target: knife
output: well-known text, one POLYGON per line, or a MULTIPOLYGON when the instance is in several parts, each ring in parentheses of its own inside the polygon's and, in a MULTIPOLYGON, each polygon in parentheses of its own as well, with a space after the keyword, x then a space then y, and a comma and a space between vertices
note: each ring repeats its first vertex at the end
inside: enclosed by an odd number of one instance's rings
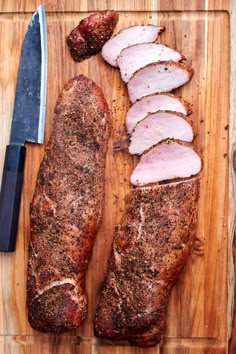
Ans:
POLYGON ((46 98, 47 64, 47 41, 46 18, 44 5, 40 5, 32 17, 27 29, 23 43, 21 52, 16 89, 10 137, 10 142, 6 149, 0 196, 0 251, 7 252, 11 252, 15 250, 21 195, 25 155, 25 142, 43 143, 44 136, 46 98))

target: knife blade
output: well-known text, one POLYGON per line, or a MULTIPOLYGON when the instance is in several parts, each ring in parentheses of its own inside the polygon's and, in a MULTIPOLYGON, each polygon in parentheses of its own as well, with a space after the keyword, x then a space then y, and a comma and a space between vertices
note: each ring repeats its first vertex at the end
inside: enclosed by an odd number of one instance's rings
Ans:
POLYGON ((46 18, 44 5, 40 5, 33 15, 28 26, 22 46, 19 65, 11 129, 10 136, 10 141, 6 148, 5 159, 3 169, 3 173, 0 196, 0 251, 7 252, 11 252, 15 250, 21 195, 24 166, 26 148, 25 147, 25 142, 43 143, 44 137, 46 98, 47 66, 47 41, 46 18))

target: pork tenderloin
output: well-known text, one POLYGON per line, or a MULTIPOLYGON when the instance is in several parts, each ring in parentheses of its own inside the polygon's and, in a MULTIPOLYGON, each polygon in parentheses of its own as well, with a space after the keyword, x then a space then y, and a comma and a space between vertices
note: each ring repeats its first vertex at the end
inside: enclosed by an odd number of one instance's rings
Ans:
POLYGON ((197 174, 201 171, 202 165, 202 161, 199 154, 192 144, 185 142, 168 139, 153 147, 141 156, 140 161, 132 172, 130 180, 133 185, 138 186, 143 186, 149 184, 180 178, 187 178, 197 174))
POLYGON ((123 49, 135 44, 153 42, 157 40, 159 34, 165 30, 165 27, 161 26, 157 26, 149 24, 150 25, 138 25, 125 28, 119 31, 119 32, 106 42, 102 49, 102 56, 105 61, 114 67, 118 67, 117 59, 123 49))
POLYGON ((87 299, 85 291, 85 275, 91 255, 96 234, 102 218, 104 199, 104 175, 107 146, 110 130, 110 111, 101 89, 91 80, 81 75, 71 80, 66 84, 59 97, 56 105, 52 133, 48 142, 43 159, 40 165, 35 191, 31 206, 31 234, 29 244, 28 277, 27 282, 27 299, 28 317, 31 327, 39 331, 58 333, 77 328, 85 318, 87 310, 87 299))
POLYGON ((197 217, 197 206, 200 181, 198 177, 193 179, 164 185, 133 189, 127 196, 125 202, 125 210, 120 223, 116 229, 106 275, 99 296, 94 322, 95 333, 98 337, 116 340, 127 340, 140 347, 150 347, 160 343, 165 333, 166 327, 166 315, 169 298, 172 288, 175 284, 189 254, 195 237, 197 217))
POLYGON ((168 138, 172 139, 176 139, 188 142, 192 141, 194 137, 194 134, 192 126, 192 121, 187 117, 178 113, 171 112, 165 111, 158 111, 158 112, 150 114, 138 123, 133 130, 131 134, 130 141, 129 152, 132 154, 141 154, 145 151, 151 148, 151 147, 168 138))
POLYGON ((149 64, 140 69, 135 72, 128 82, 127 86, 129 98, 132 104, 142 97, 152 94, 159 93, 170 92, 179 87, 187 83, 191 78, 193 74, 193 68, 185 64, 179 62, 167 61, 163 61, 149 64))
POLYGON ((137 123, 143 119, 149 114, 162 110, 166 110, 181 113, 188 116, 191 112, 191 108, 189 103, 178 97, 173 96, 172 94, 166 93, 161 94, 153 94, 143 97, 137 101, 131 106, 126 115, 126 125, 128 133, 131 134, 132 131, 137 123))
POLYGON ((186 58, 181 54, 173 49, 166 46, 162 44, 154 43, 140 43, 128 47, 123 49, 117 59, 117 61, 120 71, 122 80, 127 83, 134 73, 141 68, 151 63, 159 61, 166 61, 170 60, 175 61, 181 61, 186 58))

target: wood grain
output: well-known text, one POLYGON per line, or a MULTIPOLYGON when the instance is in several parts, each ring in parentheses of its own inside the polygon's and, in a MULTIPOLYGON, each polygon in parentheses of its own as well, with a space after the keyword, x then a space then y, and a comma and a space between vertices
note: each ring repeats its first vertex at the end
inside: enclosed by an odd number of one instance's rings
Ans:
POLYGON ((230 64, 231 68, 230 85, 230 119, 229 142, 229 205, 228 228, 229 233, 228 256, 228 270, 229 268, 228 277, 228 324, 229 343, 228 352, 231 354, 236 354, 236 296, 235 281, 236 259, 236 251, 235 228, 236 223, 235 212, 235 195, 236 181, 235 177, 236 167, 235 161, 236 151, 236 119, 235 121, 236 103, 235 97, 236 87, 236 46, 233 44, 236 43, 236 26, 232 25, 236 22, 236 3, 232 0, 230 4, 231 26, 231 53, 230 64))
MULTIPOLYGON (((28 143, 16 253, 0 255, 0 353, 33 353, 130 354, 153 353, 175 354, 226 353, 232 318, 233 277, 232 246, 235 222, 235 208, 233 204, 235 196, 235 180, 232 162, 235 143, 235 106, 231 106, 229 122, 229 20, 228 1, 199 0, 193 1, 176 0, 146 1, 102 0, 96 1, 46 0, 49 51, 48 70, 48 85, 45 142, 49 137, 52 125, 54 107, 58 95, 67 80, 82 72, 101 86, 113 113, 113 128, 106 166, 106 204, 103 221, 96 242, 86 281, 89 301, 89 309, 87 318, 79 330, 58 336, 45 335, 32 330, 28 324, 25 300, 27 257, 27 248, 30 229, 29 208, 33 193, 39 165, 45 147, 28 143), (176 91, 176 95, 180 95, 192 104, 194 124, 198 133, 193 143, 200 149, 204 163, 202 178, 198 228, 195 246, 172 294, 168 310, 168 327, 163 345, 146 350, 130 346, 126 343, 113 343, 96 339, 93 335, 92 323, 99 288, 104 277, 115 225, 120 221, 124 206, 124 197, 130 188, 129 180, 130 174, 137 161, 125 151, 113 152, 113 143, 126 137, 125 114, 129 106, 126 86, 121 80, 118 70, 112 68, 103 61, 99 54, 79 64, 74 63, 65 44, 65 37, 88 12, 110 8, 120 11, 120 19, 116 30, 133 24, 146 23, 165 25, 167 30, 160 36, 160 41, 181 51, 187 58, 187 62, 194 67, 195 72, 191 82, 176 91)), ((2 170, 5 146, 8 141, 14 101, 14 94, 21 44, 31 14, 41 2, 37 0, 13 1, 1 0, 0 5, 0 179, 2 170)), ((231 93, 231 103, 236 98, 231 93)), ((232 340, 230 348, 236 348, 232 340)), ((231 10, 235 12, 235 5, 231 10)))

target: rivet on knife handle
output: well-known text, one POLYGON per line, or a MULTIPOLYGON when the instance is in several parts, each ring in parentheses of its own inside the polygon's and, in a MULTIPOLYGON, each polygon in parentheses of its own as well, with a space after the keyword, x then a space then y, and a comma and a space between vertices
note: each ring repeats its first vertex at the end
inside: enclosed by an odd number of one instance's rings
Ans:
POLYGON ((25 156, 25 147, 20 145, 8 145, 6 149, 5 160, 4 164, 3 173, 2 183, 0 195, 0 251, 11 252, 15 250, 18 221, 20 205, 22 184, 25 156))

